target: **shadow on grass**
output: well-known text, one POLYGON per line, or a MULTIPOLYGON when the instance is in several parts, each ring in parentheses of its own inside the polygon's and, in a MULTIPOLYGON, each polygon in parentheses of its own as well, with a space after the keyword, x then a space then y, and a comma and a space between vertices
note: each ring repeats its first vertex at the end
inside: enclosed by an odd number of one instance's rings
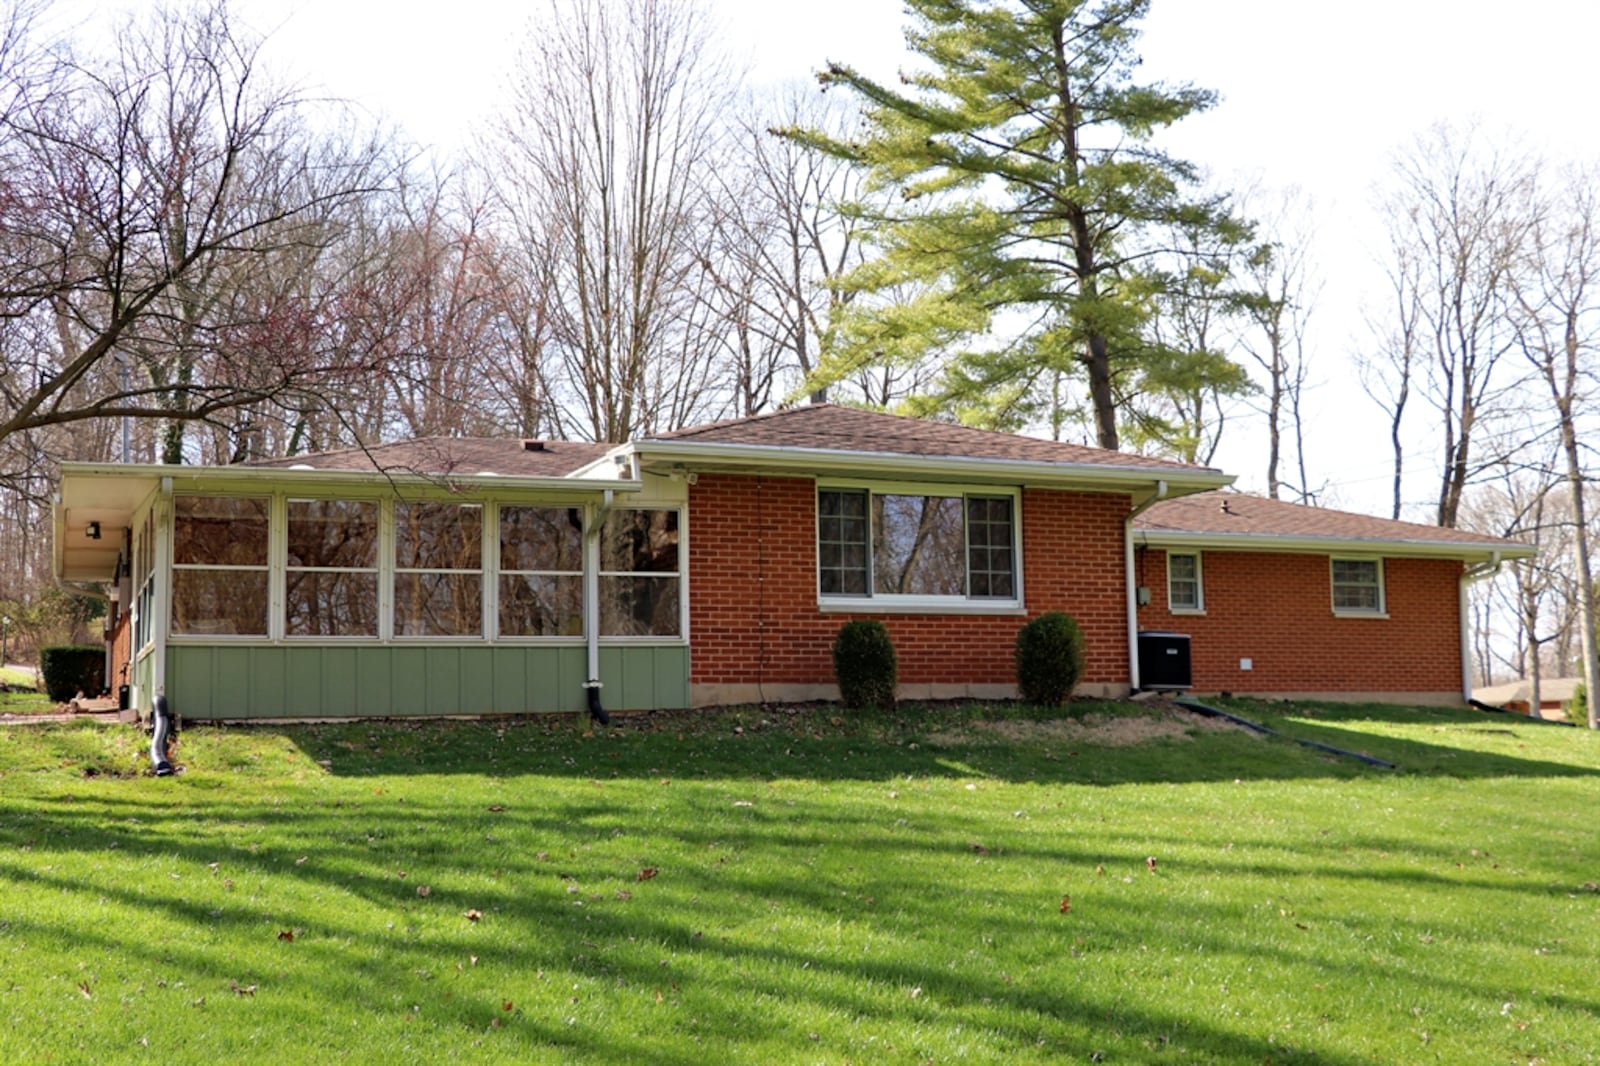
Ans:
MULTIPOLYGON (((997 721, 935 713, 845 719, 838 715, 795 717, 753 711, 709 712, 700 719, 619 720, 610 732, 557 720, 519 719, 478 722, 416 722, 283 727, 282 733, 310 758, 340 776, 466 773, 614 777, 808 778, 818 780, 881 780, 896 777, 988 778, 1016 782, 1110 786, 1131 784, 1364 778, 1395 773, 1235 728, 1218 729, 1174 711, 1164 711, 1169 730, 1139 744, 1109 743, 1093 731, 1073 731, 1050 719, 1012 718, 997 721)), ((1520 750, 1521 731, 1497 726, 1495 751, 1455 742, 1484 726, 1468 712, 1420 712, 1393 720, 1430 729, 1438 736, 1359 730, 1358 722, 1373 720, 1356 712, 1319 716, 1317 725, 1288 710, 1248 707, 1275 729, 1395 763, 1400 774, 1468 778, 1600 776, 1590 745, 1573 746, 1571 762, 1551 759, 1547 744, 1537 754, 1520 750)), ((1116 713, 1133 719, 1145 711, 1121 708, 1116 713)))

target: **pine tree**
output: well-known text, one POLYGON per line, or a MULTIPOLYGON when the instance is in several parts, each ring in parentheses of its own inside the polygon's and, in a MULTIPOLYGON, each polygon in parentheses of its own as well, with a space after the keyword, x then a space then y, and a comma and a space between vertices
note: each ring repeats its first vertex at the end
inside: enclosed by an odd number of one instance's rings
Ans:
POLYGON ((1066 412, 1063 387, 1084 378, 1098 444, 1119 447, 1118 410, 1140 391, 1143 365, 1170 377, 1184 355, 1151 334, 1150 319, 1188 269, 1169 233, 1205 231, 1223 245, 1243 243, 1250 234, 1221 197, 1199 195, 1197 169, 1152 145, 1153 133, 1216 103, 1215 93, 1187 85, 1137 84, 1136 24, 1147 12, 1148 0, 907 0, 909 47, 925 60, 895 88, 833 63, 819 77, 825 88, 840 87, 862 99, 865 130, 854 140, 793 128, 784 134, 864 168, 870 189, 900 195, 867 197, 854 208, 868 223, 877 254, 843 281, 866 295, 840 326, 821 377, 831 381, 866 363, 942 354, 947 361, 937 389, 921 406, 1004 429, 1048 417, 1059 435, 1066 412))

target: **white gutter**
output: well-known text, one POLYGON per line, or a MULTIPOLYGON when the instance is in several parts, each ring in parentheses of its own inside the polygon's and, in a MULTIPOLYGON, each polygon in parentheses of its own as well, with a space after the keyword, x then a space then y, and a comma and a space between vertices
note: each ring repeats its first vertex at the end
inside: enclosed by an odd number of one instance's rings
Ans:
POLYGON ((1164 479, 1156 483, 1154 494, 1131 509, 1124 518, 1125 590, 1130 688, 1131 693, 1139 691, 1142 681, 1138 653, 1138 633, 1136 572, 1133 536, 1133 522, 1141 514, 1166 497, 1168 492, 1168 484, 1164 479))
POLYGON ((1138 530, 1137 537, 1142 546, 1259 552, 1320 553, 1363 555, 1383 555, 1391 557, 1453 559, 1469 562, 1489 562, 1502 558, 1531 558, 1537 554, 1536 548, 1499 542, 1442 541, 1403 538, 1391 539, 1334 538, 1314 535, 1255 533, 1211 533, 1174 530, 1138 530))
POLYGON ((725 463, 729 469, 780 469, 803 473, 849 473, 882 475, 903 480, 918 477, 953 480, 1038 484, 1045 483, 1073 483, 1108 488, 1143 488, 1160 479, 1168 483, 1170 495, 1182 495, 1225 487, 1233 483, 1236 477, 1213 469, 1187 466, 1079 463, 952 456, 924 456, 899 453, 825 448, 646 440, 630 447, 646 461, 689 462, 700 467, 725 463))
POLYGON ((1473 697, 1469 605, 1469 585, 1493 576, 1501 569, 1503 562, 1502 552, 1495 552, 1488 561, 1464 569, 1458 584, 1458 616, 1459 620, 1463 703, 1470 703, 1473 697))
POLYGON ((532 476, 499 474, 494 472, 431 474, 409 471, 339 470, 287 467, 204 467, 155 464, 112 464, 65 462, 59 465, 63 481, 68 477, 168 478, 177 491, 194 491, 221 484, 284 483, 333 487, 355 485, 407 487, 438 487, 446 485, 485 490, 542 490, 589 494, 601 491, 635 492, 643 486, 634 479, 579 479, 568 476, 532 476))

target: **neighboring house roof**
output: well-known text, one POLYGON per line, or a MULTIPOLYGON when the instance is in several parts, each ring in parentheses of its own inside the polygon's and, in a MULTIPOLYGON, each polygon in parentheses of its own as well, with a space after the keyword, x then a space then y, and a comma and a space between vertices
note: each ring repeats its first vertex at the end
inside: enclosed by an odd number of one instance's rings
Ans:
POLYGON ((648 437, 631 446, 647 468, 669 466, 787 469, 817 473, 890 476, 897 470, 907 477, 986 478, 1038 483, 1078 482, 1129 491, 1167 480, 1171 493, 1190 492, 1227 485, 1232 477, 1212 468, 1068 443, 828 404, 811 404, 753 417, 718 422, 648 437))
POLYGON ((529 440, 513 438, 457 438, 429 437, 363 448, 354 447, 249 463, 251 467, 355 472, 398 471, 434 476, 489 474, 523 477, 565 477, 606 454, 614 446, 584 442, 529 440))
MULTIPOLYGON (((1514 703, 1528 704, 1532 697, 1532 683, 1524 679, 1491 686, 1480 687, 1473 690, 1473 698, 1481 702, 1496 706, 1504 706, 1514 703)), ((1581 678, 1551 678, 1540 680, 1540 699, 1542 704, 1557 703, 1564 704, 1572 699, 1583 682, 1581 678)))
POLYGON ((1278 550, 1379 551, 1389 555, 1411 555, 1471 559, 1531 557, 1537 553, 1535 547, 1486 534, 1375 517, 1227 491, 1202 493, 1156 503, 1134 520, 1136 541, 1152 545, 1278 550))

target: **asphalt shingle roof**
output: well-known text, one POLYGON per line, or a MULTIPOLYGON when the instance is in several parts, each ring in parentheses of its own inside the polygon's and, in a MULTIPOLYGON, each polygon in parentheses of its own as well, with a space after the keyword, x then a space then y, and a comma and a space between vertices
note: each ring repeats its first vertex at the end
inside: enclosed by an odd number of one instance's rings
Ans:
POLYGON ((1298 504, 1231 491, 1212 491, 1161 501, 1138 516, 1134 523, 1136 530, 1212 535, 1229 534, 1274 537, 1310 537, 1341 540, 1406 541, 1485 546, 1513 543, 1491 535, 1298 504))
POLYGON ((926 457, 970 458, 1030 462, 1098 465, 1156 471, 1164 469, 1202 473, 1211 468, 1074 444, 828 404, 809 404, 758 416, 712 423, 657 435, 640 442, 647 451, 649 441, 722 444, 817 449, 926 457))

